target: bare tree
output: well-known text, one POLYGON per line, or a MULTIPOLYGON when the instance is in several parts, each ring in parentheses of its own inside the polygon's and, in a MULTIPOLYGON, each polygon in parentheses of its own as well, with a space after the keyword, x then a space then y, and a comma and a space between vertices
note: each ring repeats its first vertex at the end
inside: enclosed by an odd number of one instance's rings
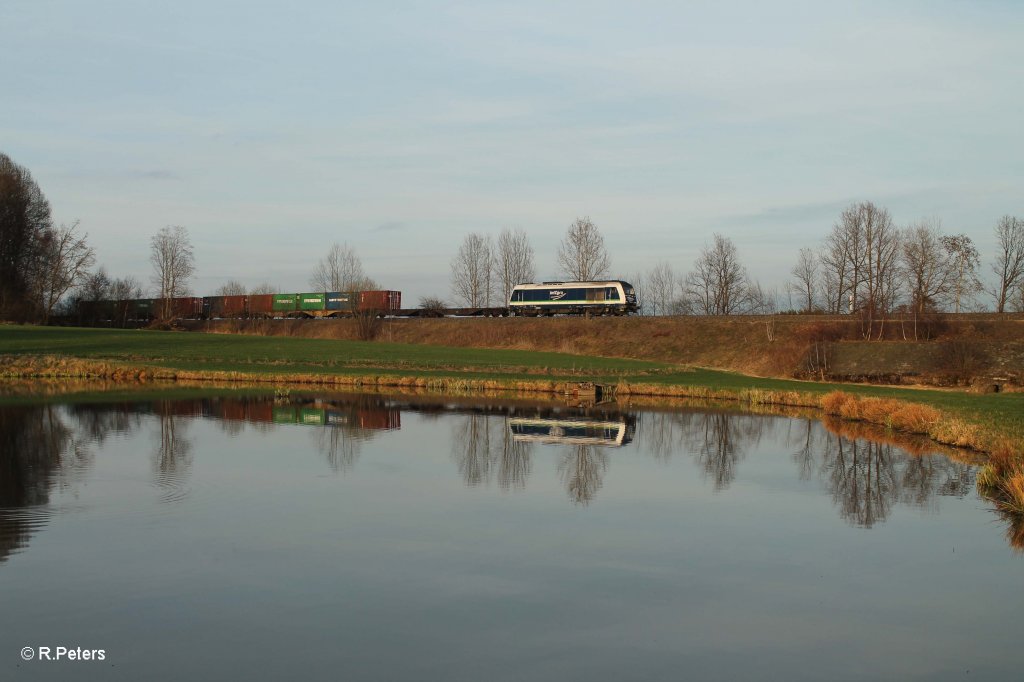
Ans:
POLYGON ((674 301, 676 296, 677 280, 676 274, 670 264, 665 261, 661 261, 653 267, 646 279, 647 283, 645 295, 642 300, 647 314, 654 315, 668 315, 674 312, 674 301))
POLYGON ((526 234, 522 229, 505 228, 500 233, 497 242, 495 252, 495 265, 496 275, 502 288, 502 301, 507 303, 515 285, 532 281, 535 275, 534 262, 534 252, 526 234))
POLYGON ((839 222, 834 225, 832 231, 826 238, 820 259, 823 281, 823 289, 826 295, 829 312, 836 314, 844 312, 853 312, 858 286, 861 280, 864 266, 863 239, 861 226, 853 206, 844 211, 839 222))
POLYGON ((1005 215, 1000 220, 996 228, 997 245, 998 251, 992 269, 998 280, 990 292, 995 296, 997 314, 1005 312, 1007 303, 1018 287, 1024 286, 1024 221, 1013 216, 1005 215))
POLYGON ((102 266, 94 272, 89 274, 85 279, 81 287, 81 299, 87 301, 98 301, 107 300, 110 296, 112 282, 104 267, 102 266))
POLYGON ((859 212, 862 219, 866 260, 864 284, 861 307, 865 314, 864 334, 867 339, 873 334, 875 322, 880 320, 879 337, 881 337, 885 317, 894 307, 898 295, 899 271, 900 234, 886 209, 876 207, 869 202, 858 206, 859 212))
POLYGON ((237 280, 231 279, 216 289, 215 295, 220 296, 235 296, 244 295, 247 293, 244 285, 237 280))
POLYGON ((335 292, 375 290, 379 288, 378 284, 364 273, 360 259, 353 248, 346 244, 334 243, 326 255, 319 261, 309 282, 312 289, 316 291, 335 292))
POLYGON ((935 310, 940 308, 948 298, 953 287, 954 273, 949 261, 950 255, 943 246, 943 239, 938 221, 921 221, 908 227, 903 234, 900 256, 904 277, 906 281, 911 306, 915 316, 920 316, 928 310, 935 310))
POLYGON ((582 217, 575 220, 569 227, 565 237, 559 247, 557 255, 558 262, 566 279, 576 281, 600 280, 608 277, 611 265, 602 235, 589 217, 582 217))
POLYGON ((861 311, 865 319, 865 336, 869 336, 874 328, 874 322, 885 315, 894 304, 898 291, 899 235, 887 210, 867 201, 850 205, 844 210, 826 241, 821 260, 830 311, 834 313, 861 311))
POLYGON ((251 295, 272 294, 280 292, 280 288, 265 281, 253 287, 249 291, 250 296, 251 295))
POLYGON ((808 247, 802 247, 799 252, 797 261, 790 273, 795 277, 794 291, 799 294, 803 312, 808 313, 814 312, 816 305, 816 299, 819 276, 818 258, 816 252, 808 247))
POLYGON ((137 299, 142 297, 143 293, 143 289, 141 284, 137 279, 132 276, 125 277, 112 280, 110 287, 110 296, 112 300, 119 301, 124 301, 137 299))
POLYGON ((41 244, 41 254, 35 287, 40 309, 42 323, 46 324, 61 298, 70 290, 83 284, 89 275, 89 269, 95 262, 94 249, 87 244, 87 235, 79 236, 76 232, 79 223, 76 221, 69 225, 62 224, 58 229, 45 229, 41 244))
POLYGON ((471 233, 464 238, 463 242, 451 264, 452 277, 451 282, 453 295, 466 306, 473 307, 490 306, 494 284, 493 270, 494 264, 492 243, 489 237, 478 233, 471 233))
POLYGON ((951 296, 953 300, 955 313, 960 313, 962 305, 970 301, 981 288, 981 283, 977 275, 977 271, 980 265, 980 256, 971 239, 963 234, 942 236, 940 240, 947 255, 947 259, 951 272, 951 296))
POLYGON ((765 326, 767 341, 774 342, 776 338, 776 317, 778 309, 779 292, 775 289, 767 289, 762 287, 759 282, 748 283, 749 310, 755 314, 762 315, 765 326))
POLYGON ((113 321, 123 326, 127 323, 127 318, 129 307, 129 301, 141 298, 143 294, 143 289, 141 283, 135 278, 131 276, 127 276, 123 278, 114 279, 110 285, 110 297, 115 303, 115 317, 113 321))
POLYGON ((172 314, 172 298, 187 295, 189 289, 188 282, 194 271, 194 255, 187 229, 181 226, 165 226, 151 239, 151 253, 150 260, 154 268, 153 282, 159 301, 158 318, 167 320, 172 314))
POLYGON ((745 309, 748 303, 748 279, 746 271, 739 262, 735 245, 731 240, 715 233, 712 246, 705 246, 694 264, 694 269, 687 276, 684 283, 684 290, 694 312, 707 315, 725 315, 738 313, 745 309))

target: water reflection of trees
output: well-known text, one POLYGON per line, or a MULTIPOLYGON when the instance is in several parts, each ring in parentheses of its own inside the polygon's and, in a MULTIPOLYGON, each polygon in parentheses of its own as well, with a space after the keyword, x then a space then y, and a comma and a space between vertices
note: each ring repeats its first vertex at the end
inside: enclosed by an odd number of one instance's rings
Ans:
POLYGON ((567 447, 559 463, 558 470, 569 495, 573 502, 583 505, 589 504, 603 484, 603 478, 608 466, 608 455, 602 448, 591 445, 580 444, 567 447))
POLYGON ((514 440, 504 418, 473 413, 456 416, 452 431, 452 453, 460 474, 467 485, 476 486, 489 484, 496 473, 499 487, 503 490, 524 489, 531 469, 532 444, 514 440))
POLYGON ((188 495, 187 485, 192 465, 193 442, 188 435, 189 423, 195 418, 202 415, 201 405, 191 401, 182 401, 176 402, 162 401, 154 404, 154 412, 157 418, 157 428, 154 434, 156 445, 152 457, 155 482, 162 491, 161 499, 166 502, 177 502, 188 495))
POLYGON ((965 496, 974 489, 974 470, 971 464, 932 454, 935 446, 927 441, 899 440, 841 421, 739 414, 720 411, 644 413, 638 437, 654 457, 667 461, 677 452, 692 456, 716 491, 726 489, 736 477, 738 465, 763 438, 782 428, 783 432, 778 435, 793 448, 793 458, 800 480, 819 479, 831 496, 842 518, 852 525, 867 527, 886 520, 896 504, 925 508, 935 505, 942 496, 965 496))
POLYGON ((736 478, 738 464, 746 455, 749 448, 756 446, 769 427, 771 420, 758 416, 709 411, 690 411, 686 412, 662 412, 645 414, 641 422, 640 434, 644 443, 654 457, 668 462, 677 451, 692 455, 706 478, 710 479, 716 491, 726 489, 736 478))
POLYGON ((845 422, 827 420, 823 423, 813 419, 791 420, 790 443, 796 446, 793 457, 799 468, 801 478, 810 479, 816 476, 825 484, 843 519, 853 525, 869 527, 888 518, 894 505, 899 504, 920 508, 933 507, 942 496, 964 497, 974 489, 974 468, 971 464, 943 456, 924 454, 928 450, 909 442, 907 446, 919 451, 916 455, 881 438, 869 439, 845 422))
POLYGON ((335 473, 346 473, 352 470, 360 454, 363 443, 373 438, 375 434, 373 430, 347 425, 330 425, 315 430, 312 436, 315 445, 324 456, 328 464, 335 473))
POLYGON ((60 407, 48 405, 27 407, 8 407, 0 409, 0 511, 0 562, 26 545, 33 533, 46 523, 47 516, 40 508, 49 502, 53 487, 70 485, 78 474, 89 466, 92 455, 83 442, 63 420, 60 407))
MULTIPOLYGON (((113 433, 129 433, 153 415, 152 473, 165 501, 175 501, 187 495, 195 448, 189 426, 196 417, 215 417, 218 427, 234 434, 243 428, 274 429, 277 423, 300 424, 298 414, 319 415, 319 426, 303 426, 334 472, 351 471, 365 442, 383 430, 399 428, 401 408, 428 417, 447 413, 452 421, 452 455, 462 481, 471 486, 496 484, 503 490, 524 489, 531 472, 534 443, 513 437, 509 419, 571 421, 587 414, 563 408, 519 408, 493 404, 454 407, 441 403, 403 404, 377 397, 356 396, 349 398, 295 398, 283 400, 266 397, 94 405, 5 408, 0 412, 0 506, 9 511, 44 506, 55 487, 70 484, 91 464, 91 444, 101 444, 113 433)), ((841 422, 734 413, 721 410, 690 410, 673 412, 646 412, 640 417, 607 411, 588 415, 599 421, 625 420, 638 425, 636 440, 653 456, 666 462, 680 453, 690 457, 716 492, 729 488, 751 450, 767 437, 788 445, 800 480, 818 481, 830 495, 841 518, 855 526, 870 527, 889 518, 896 504, 928 509, 944 496, 969 495, 974 487, 973 465, 945 457, 916 454, 931 452, 931 443, 909 444, 841 422)), ((602 444, 567 443, 558 446, 557 475, 572 502, 583 505, 593 502, 601 489, 611 459, 602 444)), ((3 512, 0 560, 26 542, 34 527, 29 515, 3 512)))

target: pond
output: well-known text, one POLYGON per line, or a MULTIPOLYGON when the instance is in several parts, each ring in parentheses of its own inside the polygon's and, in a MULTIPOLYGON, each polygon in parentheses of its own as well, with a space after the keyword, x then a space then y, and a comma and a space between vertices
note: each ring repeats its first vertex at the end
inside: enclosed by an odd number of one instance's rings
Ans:
POLYGON ((1013 532, 975 492, 975 459, 801 414, 750 414, 725 406, 577 406, 506 399, 297 393, 95 404, 40 404, 0 408, 0 678, 12 679, 739 680, 1017 679, 1023 662, 1018 633, 1024 566, 1013 532))

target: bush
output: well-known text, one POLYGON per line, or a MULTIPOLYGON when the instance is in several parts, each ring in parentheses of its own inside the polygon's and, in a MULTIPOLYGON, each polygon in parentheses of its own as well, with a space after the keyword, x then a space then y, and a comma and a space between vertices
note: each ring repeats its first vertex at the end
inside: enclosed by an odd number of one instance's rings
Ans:
POLYGON ((357 336, 360 340, 367 341, 375 340, 379 335, 384 322, 379 311, 370 309, 371 310, 362 310, 355 313, 354 318, 356 325, 357 336))

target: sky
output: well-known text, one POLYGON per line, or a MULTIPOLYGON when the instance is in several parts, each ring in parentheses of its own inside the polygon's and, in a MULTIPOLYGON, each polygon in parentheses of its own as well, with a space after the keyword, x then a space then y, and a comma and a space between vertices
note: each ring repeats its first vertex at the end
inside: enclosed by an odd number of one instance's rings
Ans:
POLYGON ((29 169, 50 201, 57 223, 78 220, 110 274, 150 281, 149 240, 164 225, 185 225, 196 250, 195 294, 209 294, 230 278, 251 286, 266 281, 285 291, 305 290, 315 265, 333 242, 348 243, 381 287, 401 290, 406 306, 427 295, 451 299, 449 266, 465 234, 521 227, 534 244, 538 279, 557 278, 556 247, 575 218, 588 215, 603 233, 615 276, 628 278, 665 260, 684 273, 716 232, 732 239, 751 275, 769 287, 783 285, 801 247, 818 245, 846 205, 867 200, 889 209, 898 225, 938 217, 945 231, 971 235, 986 261, 994 254, 993 228, 1002 214, 1024 215, 1024 2, 293 2, 178 2, 5 0, 0 5, 0 151, 29 169))

